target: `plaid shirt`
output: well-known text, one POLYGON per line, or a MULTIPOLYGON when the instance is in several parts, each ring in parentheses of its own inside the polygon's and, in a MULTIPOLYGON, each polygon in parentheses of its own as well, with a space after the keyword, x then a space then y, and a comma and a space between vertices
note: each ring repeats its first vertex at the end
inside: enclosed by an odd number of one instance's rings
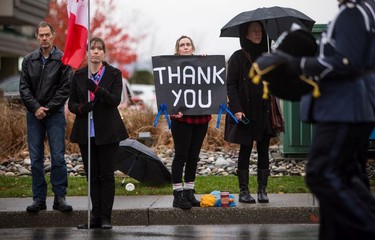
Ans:
POLYGON ((190 124, 205 124, 209 122, 211 120, 212 116, 210 115, 184 115, 180 118, 178 118, 171 116, 171 118, 181 122, 184 122, 190 124))

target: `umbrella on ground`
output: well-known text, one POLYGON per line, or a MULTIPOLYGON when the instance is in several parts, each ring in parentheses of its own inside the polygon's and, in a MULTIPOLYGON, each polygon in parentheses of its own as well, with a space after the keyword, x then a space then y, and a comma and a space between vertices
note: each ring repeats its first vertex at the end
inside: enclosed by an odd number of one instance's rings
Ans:
POLYGON ((293 23, 298 23, 296 24, 302 25, 311 31, 315 21, 306 15, 299 11, 292 8, 288 8, 284 7, 275 6, 273 7, 268 7, 258 8, 254 10, 250 11, 246 11, 239 14, 229 21, 221 30, 220 37, 239 37, 239 27, 241 24, 253 21, 261 21, 263 24, 268 35, 270 39, 276 40, 279 35, 283 32, 289 29, 293 23))
POLYGON ((119 147, 116 158, 115 167, 119 170, 133 178, 141 182, 145 182, 149 184, 156 185, 160 185, 168 183, 171 183, 171 174, 158 157, 151 149, 136 140, 129 138, 120 142, 119 147))

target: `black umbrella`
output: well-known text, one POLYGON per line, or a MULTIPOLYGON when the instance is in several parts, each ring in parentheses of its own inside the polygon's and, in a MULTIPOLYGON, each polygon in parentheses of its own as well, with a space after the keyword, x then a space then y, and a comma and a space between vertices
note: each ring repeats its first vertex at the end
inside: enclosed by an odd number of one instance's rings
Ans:
POLYGON ((239 26, 244 23, 255 21, 261 21, 265 27, 266 31, 270 39, 276 40, 279 35, 283 32, 289 29, 292 24, 295 23, 302 25, 311 31, 315 21, 303 13, 299 11, 292 8, 288 8, 284 7, 275 6, 273 7, 268 7, 258 8, 254 10, 250 11, 246 11, 239 14, 229 21, 221 30, 220 37, 239 37, 239 26))
POLYGON ((117 169, 137 180, 141 182, 145 182, 149 184, 156 185, 160 185, 168 183, 171 183, 171 174, 158 157, 151 149, 136 140, 129 138, 120 142, 115 164, 116 169, 117 169))

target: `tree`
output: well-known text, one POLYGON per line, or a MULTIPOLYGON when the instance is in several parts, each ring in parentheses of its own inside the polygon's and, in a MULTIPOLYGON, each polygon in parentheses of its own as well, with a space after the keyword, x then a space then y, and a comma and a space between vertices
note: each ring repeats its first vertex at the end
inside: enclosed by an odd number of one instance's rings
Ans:
POLYGON ((67 8, 67 1, 50 0, 49 7, 49 11, 45 19, 45 20, 53 25, 55 29, 56 35, 54 44, 60 49, 63 51, 65 48, 65 41, 68 27, 67 8))
MULTIPOLYGON (((137 55, 135 51, 135 45, 145 36, 131 36, 126 33, 126 28, 112 21, 111 20, 110 16, 116 13, 115 5, 113 0, 95 0, 95 7, 94 14, 90 13, 90 28, 91 36, 96 36, 102 38, 106 44, 106 57, 109 62, 120 69, 124 78, 129 78, 130 74, 126 67, 137 60, 137 55)), ((65 47, 65 42, 68 26, 67 1, 55 0, 50 0, 49 12, 45 20, 54 26, 56 32, 55 45, 63 51, 65 47)), ((83 64, 87 64, 87 59, 83 64)))

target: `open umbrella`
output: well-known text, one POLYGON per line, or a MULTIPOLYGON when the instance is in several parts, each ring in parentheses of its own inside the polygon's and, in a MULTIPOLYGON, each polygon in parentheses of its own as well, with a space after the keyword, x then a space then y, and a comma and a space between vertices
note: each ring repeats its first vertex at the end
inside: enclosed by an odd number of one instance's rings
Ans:
POLYGON ((115 165, 116 169, 121 171, 135 179, 141 182, 145 182, 152 185, 160 185, 168 183, 171 183, 171 174, 158 157, 151 149, 136 140, 129 138, 120 142, 119 147, 116 158, 115 165))
POLYGON ((239 27, 241 24, 253 21, 261 21, 263 24, 268 35, 270 39, 276 40, 279 35, 283 32, 289 29, 292 24, 296 23, 305 27, 309 30, 311 30, 315 22, 315 21, 306 15, 299 11, 292 8, 288 8, 284 7, 275 6, 273 7, 268 7, 258 8, 254 10, 250 11, 246 11, 239 14, 229 21, 221 30, 220 37, 239 37, 239 27))

